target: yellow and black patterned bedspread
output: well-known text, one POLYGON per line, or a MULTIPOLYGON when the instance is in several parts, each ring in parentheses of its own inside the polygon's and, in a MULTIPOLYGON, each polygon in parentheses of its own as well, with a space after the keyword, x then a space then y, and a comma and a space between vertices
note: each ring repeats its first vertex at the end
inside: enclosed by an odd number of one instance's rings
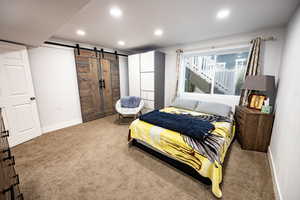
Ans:
MULTIPOLYGON (((222 195, 219 185, 222 181, 222 164, 227 151, 234 137, 234 128, 232 119, 222 120, 218 120, 211 123, 216 127, 212 132, 212 136, 210 139, 213 143, 215 151, 210 151, 207 145, 203 145, 189 137, 174 131, 162 128, 137 119, 130 124, 130 129, 129 142, 133 139, 141 140, 149 145, 175 159, 187 164, 195 169, 198 173, 204 177, 208 177, 212 182, 212 191, 215 196, 220 198, 222 195)), ((210 116, 206 114, 172 107, 168 107, 161 110, 161 111, 171 113, 182 114, 182 113, 194 116, 210 116)))

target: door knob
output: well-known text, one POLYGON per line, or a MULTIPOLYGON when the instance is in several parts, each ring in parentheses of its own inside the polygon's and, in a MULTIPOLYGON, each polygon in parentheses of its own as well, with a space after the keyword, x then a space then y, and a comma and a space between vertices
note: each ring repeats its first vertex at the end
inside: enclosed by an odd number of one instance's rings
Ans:
POLYGON ((31 97, 30 99, 31 101, 35 100, 35 97, 31 97))

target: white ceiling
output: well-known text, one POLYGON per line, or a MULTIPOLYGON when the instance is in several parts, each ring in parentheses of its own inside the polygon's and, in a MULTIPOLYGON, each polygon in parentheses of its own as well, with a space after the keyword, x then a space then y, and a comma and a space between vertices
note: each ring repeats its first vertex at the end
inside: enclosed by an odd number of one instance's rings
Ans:
POLYGON ((86 4, 90 0, 0 0, 0 39, 22 43, 35 46, 42 44, 46 40, 65 23, 86 4))
POLYGON ((39 45, 51 37, 71 41, 127 50, 135 50, 162 47, 214 38, 245 32, 254 31, 263 28, 285 25, 298 4, 299 0, 25 0, 0 0, 0 39, 7 40, 33 45, 39 45), (231 9, 231 14, 229 18, 221 21, 216 19, 216 13, 223 8, 231 9), (120 19, 116 19, 110 16, 109 9, 113 6, 117 6, 122 9, 123 15, 120 19), (155 28, 161 28, 164 32, 163 37, 157 37, 152 34, 155 28), (82 29, 86 31, 86 35, 81 37, 76 34, 77 29, 82 29), (120 40, 126 41, 126 45, 122 48, 116 43, 120 40))
POLYGON ((172 45, 185 43, 234 34, 253 31, 263 28, 269 27, 280 26, 286 24, 291 15, 297 7, 299 0, 91 0, 89 4, 82 9, 66 24, 54 34, 55 38, 65 39, 127 50, 133 50, 152 47, 164 47, 172 45), (231 9, 231 14, 227 20, 216 20, 216 13, 223 8, 231 9), (123 12, 123 17, 116 19, 110 16, 109 9, 113 6, 117 6, 121 8, 123 12), (160 38, 153 35, 154 28, 162 28, 165 34, 160 38), (76 29, 82 29, 86 31, 86 35, 82 37, 76 35, 76 29), (116 43, 120 40, 124 40, 127 44, 122 48, 116 43))

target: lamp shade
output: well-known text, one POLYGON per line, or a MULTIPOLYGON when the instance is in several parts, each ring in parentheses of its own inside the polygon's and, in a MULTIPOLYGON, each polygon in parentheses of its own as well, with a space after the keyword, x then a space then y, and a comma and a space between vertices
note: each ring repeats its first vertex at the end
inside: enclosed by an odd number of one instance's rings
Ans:
POLYGON ((273 92, 275 89, 275 78, 274 76, 264 75, 258 75, 256 76, 247 76, 244 83, 242 87, 242 89, 254 90, 259 91, 264 91, 273 92))

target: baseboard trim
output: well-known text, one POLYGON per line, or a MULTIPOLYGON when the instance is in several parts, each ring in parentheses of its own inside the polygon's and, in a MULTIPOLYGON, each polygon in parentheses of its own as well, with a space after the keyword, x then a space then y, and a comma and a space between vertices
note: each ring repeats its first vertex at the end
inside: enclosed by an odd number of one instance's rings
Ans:
POLYGON ((68 127, 80 124, 82 123, 82 119, 75 119, 73 120, 72 120, 64 122, 49 126, 45 127, 42 127, 42 134, 43 134, 53 131, 68 127))
POLYGON ((274 192, 275 194, 275 199, 278 200, 283 200, 280 190, 280 188, 278 182, 276 171, 273 159, 272 152, 269 146, 268 150, 268 154, 267 155, 269 163, 271 170, 272 179, 274 192))

